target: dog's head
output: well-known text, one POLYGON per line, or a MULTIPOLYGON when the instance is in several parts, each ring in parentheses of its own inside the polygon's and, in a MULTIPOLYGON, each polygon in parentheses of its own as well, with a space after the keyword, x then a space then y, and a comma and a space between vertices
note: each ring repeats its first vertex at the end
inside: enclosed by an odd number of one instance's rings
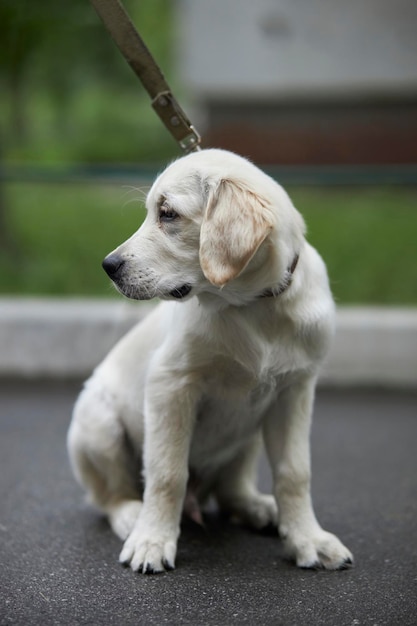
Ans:
POLYGON ((241 303, 247 302, 265 289, 281 281, 295 254, 299 253, 303 241, 304 223, 283 189, 269 177, 245 159, 229 152, 211 149, 190 154, 175 161, 157 178, 146 199, 147 216, 140 229, 106 258, 103 263, 104 268, 119 290, 127 297, 143 300, 158 297, 165 299, 182 299, 207 292, 220 295, 232 302, 241 303))

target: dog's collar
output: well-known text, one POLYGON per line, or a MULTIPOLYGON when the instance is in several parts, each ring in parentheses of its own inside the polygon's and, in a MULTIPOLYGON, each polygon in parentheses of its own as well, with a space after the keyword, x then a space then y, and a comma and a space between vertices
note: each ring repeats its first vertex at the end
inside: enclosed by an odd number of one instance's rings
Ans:
POLYGON ((292 282, 293 275, 298 263, 299 258, 299 254, 296 254, 291 265, 292 266, 287 267, 286 273, 283 281, 276 287, 267 289, 261 293, 258 297, 260 298, 271 297, 278 297, 288 289, 292 282))

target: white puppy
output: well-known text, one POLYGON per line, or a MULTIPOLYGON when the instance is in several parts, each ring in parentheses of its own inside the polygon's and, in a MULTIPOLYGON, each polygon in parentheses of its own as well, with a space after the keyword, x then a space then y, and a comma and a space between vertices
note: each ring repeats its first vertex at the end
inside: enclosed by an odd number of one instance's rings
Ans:
POLYGON ((352 555, 339 539, 321 528, 314 515, 310 493, 310 423, 318 368, 328 349, 333 332, 334 308, 324 263, 316 251, 304 240, 304 222, 282 187, 244 158, 222 150, 205 150, 177 159, 158 177, 147 196, 147 218, 137 232, 104 260, 103 266, 120 291, 127 297, 142 300, 158 297, 164 300, 118 343, 88 381, 77 402, 68 437, 68 447, 74 473, 95 504, 106 514, 115 533, 125 541, 119 560, 138 572, 151 573, 174 568, 182 509, 199 519, 197 504, 212 493, 222 510, 256 527, 276 523, 288 555, 301 567, 337 569, 352 563, 352 555), (273 474, 274 496, 262 495, 256 488, 257 453, 262 435, 273 474))

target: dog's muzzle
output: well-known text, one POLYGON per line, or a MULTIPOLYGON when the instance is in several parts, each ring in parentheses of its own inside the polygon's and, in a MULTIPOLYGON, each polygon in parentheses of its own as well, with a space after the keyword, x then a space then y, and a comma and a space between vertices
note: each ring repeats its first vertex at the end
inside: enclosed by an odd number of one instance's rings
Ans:
MULTIPOLYGON (((139 298, 138 294, 132 295, 132 293, 127 294, 125 289, 122 288, 122 270, 125 264, 125 261, 121 255, 115 253, 109 255, 103 260, 102 265, 103 268, 112 281, 116 283, 121 291, 128 297, 132 297, 136 299, 148 299, 143 296, 139 298)), ((187 296, 192 291, 192 286, 188 284, 184 284, 173 289, 169 293, 170 296, 176 299, 181 299, 187 296)))

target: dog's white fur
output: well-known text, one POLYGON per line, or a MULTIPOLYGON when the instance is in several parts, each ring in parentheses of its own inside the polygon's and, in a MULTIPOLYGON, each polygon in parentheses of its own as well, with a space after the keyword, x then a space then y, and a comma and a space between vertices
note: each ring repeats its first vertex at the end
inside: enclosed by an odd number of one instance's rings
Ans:
POLYGON ((318 368, 328 349, 333 332, 334 308, 324 263, 316 251, 304 240, 304 222, 283 188, 247 160, 222 150, 204 150, 176 160, 157 178, 147 197, 147 218, 139 230, 108 257, 121 262, 113 277, 118 289, 128 297, 145 300, 156 296, 166 300, 120 341, 89 379, 76 404, 68 438, 68 447, 74 473, 99 508, 107 514, 114 532, 125 541, 119 560, 141 572, 157 572, 174 567, 182 508, 213 493, 221 509, 257 527, 275 523, 289 555, 302 567, 341 568, 352 562, 352 555, 337 537, 320 528, 311 505, 309 430, 318 368), (260 494, 256 487, 256 458, 262 434, 272 470, 275 497, 260 494), (176 303, 172 292, 187 284, 192 291, 176 303), (143 462, 143 492, 140 487, 140 471, 134 472, 135 461, 143 462), (300 258, 291 279, 289 270, 297 254, 300 258), (275 297, 262 297, 266 289, 280 294, 275 297))

